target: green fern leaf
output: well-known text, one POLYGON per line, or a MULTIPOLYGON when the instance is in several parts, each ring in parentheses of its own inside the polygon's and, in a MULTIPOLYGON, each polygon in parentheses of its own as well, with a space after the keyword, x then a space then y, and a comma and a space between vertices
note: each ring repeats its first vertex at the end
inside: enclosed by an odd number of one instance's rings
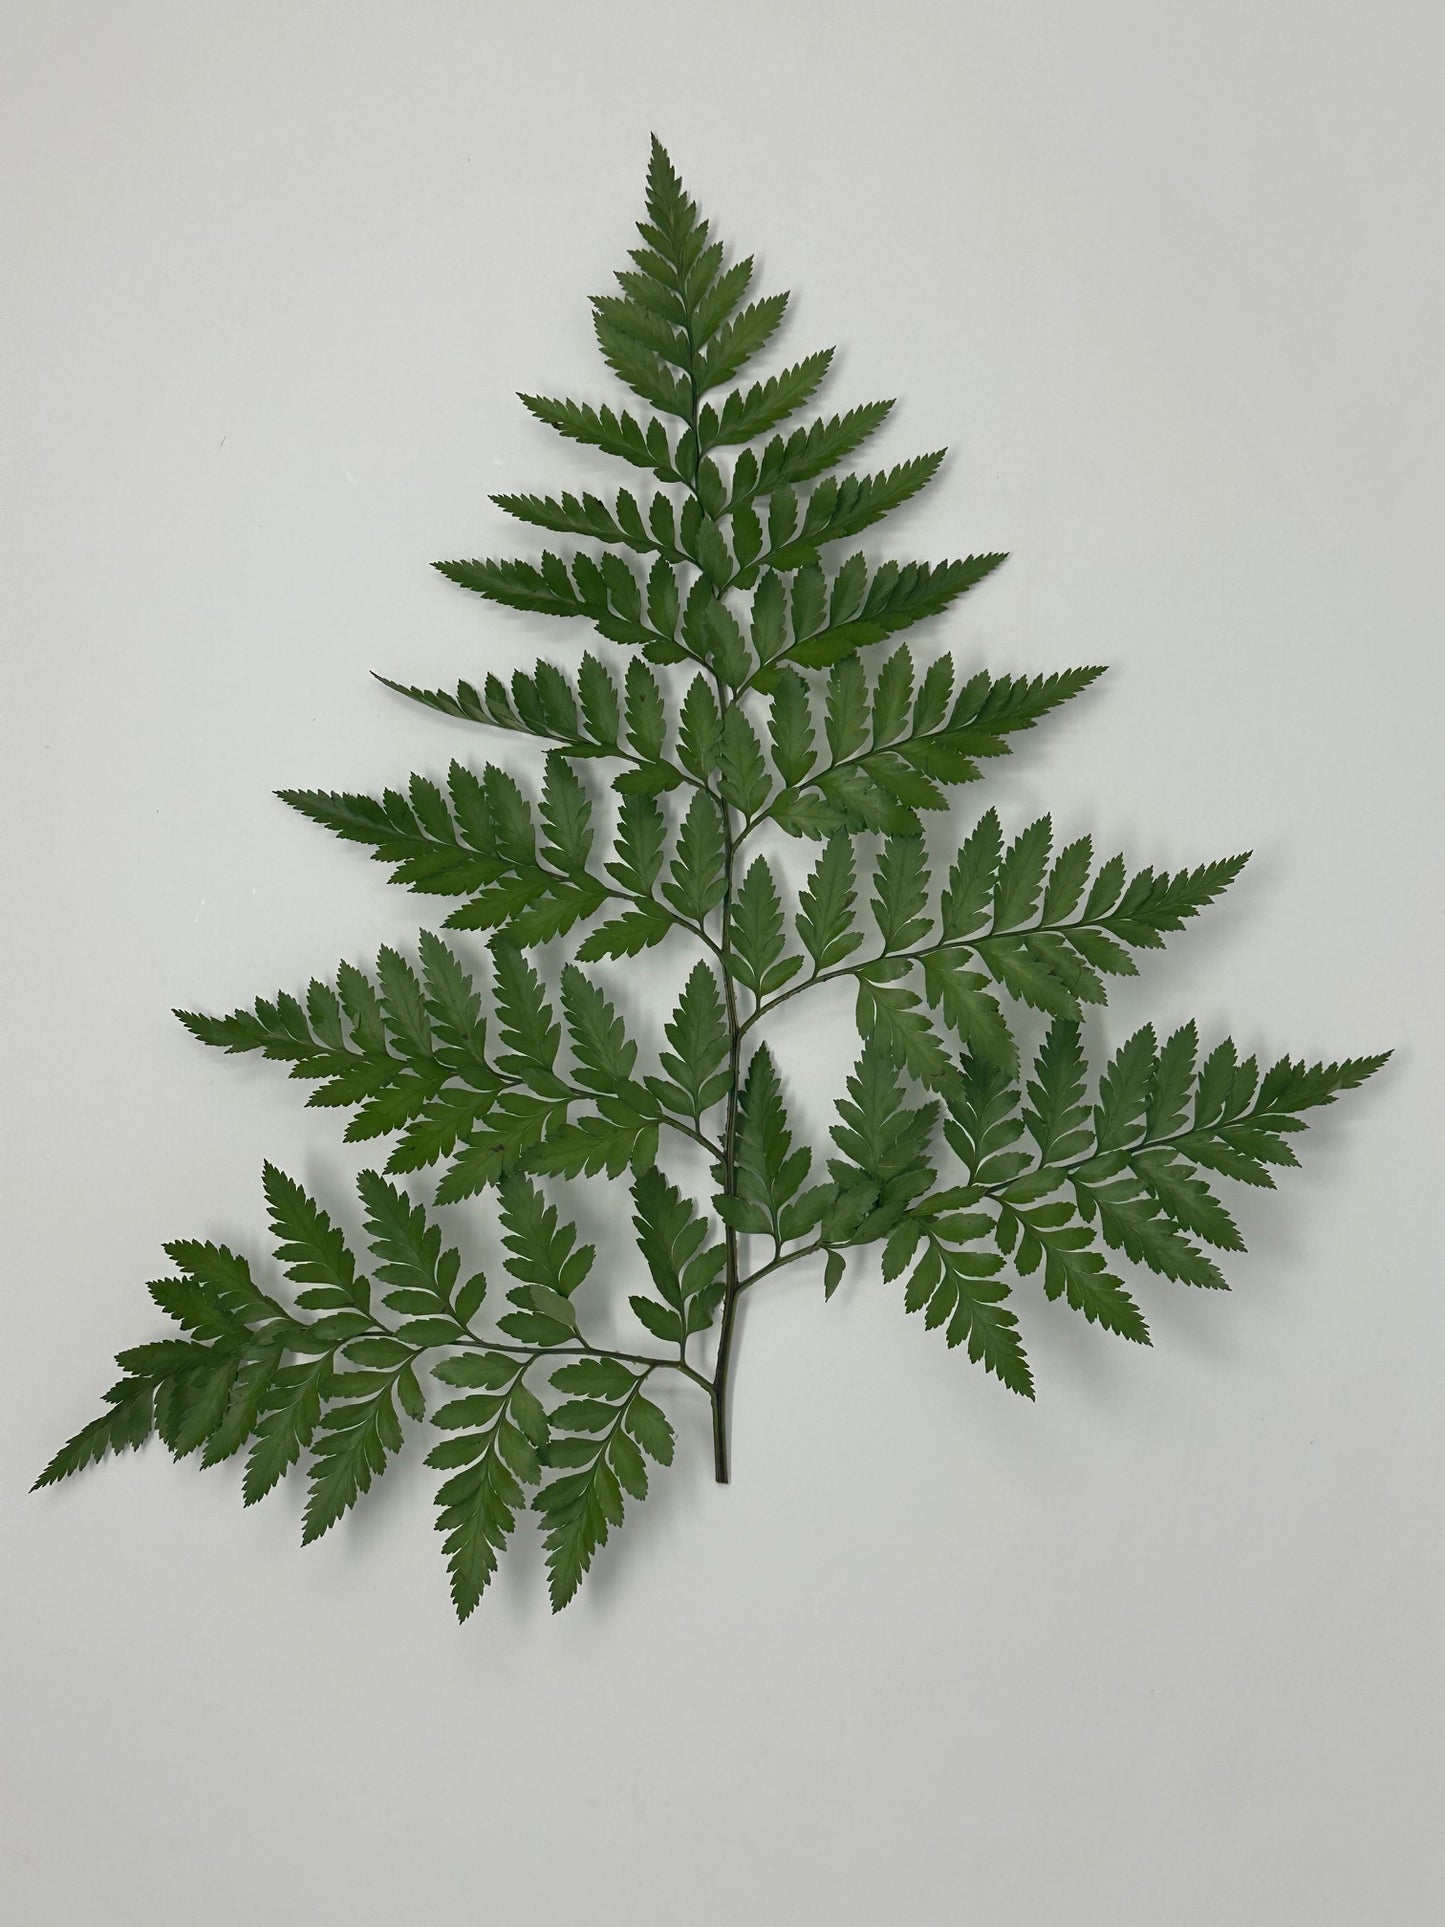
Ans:
POLYGON ((432 1415, 432 1424, 454 1433, 428 1454, 428 1465, 454 1472, 437 1491, 437 1529, 444 1533, 453 1604, 463 1622, 477 1607, 516 1526, 516 1514, 525 1501, 520 1477, 536 1484, 541 1470, 532 1471, 540 1441, 534 1435, 537 1404, 521 1383, 529 1362, 481 1351, 445 1361, 436 1371, 449 1384, 471 1388, 482 1387, 499 1396, 469 1397, 450 1401, 432 1415))
POLYGON ((771 550, 768 560, 773 568, 786 570, 799 567, 815 558, 817 549, 826 543, 854 536, 892 512, 927 486, 942 465, 943 450, 909 460, 884 473, 825 480, 810 495, 801 523, 788 542, 771 550))
POLYGON ((731 380, 771 339, 780 324, 788 302, 786 293, 752 303, 730 319, 719 324, 699 358, 697 388, 699 393, 713 389, 731 380))
POLYGON ((745 448, 734 462, 731 502, 735 511, 743 503, 814 478, 845 461, 881 426, 893 407, 891 400, 864 405, 792 430, 787 437, 772 437, 759 455, 745 448))
POLYGON ((793 641, 785 659, 808 668, 825 667, 864 647, 937 614, 989 574, 1006 558, 1001 555, 987 555, 939 565, 885 563, 877 570, 861 594, 856 592, 845 565, 832 587, 826 621, 819 627, 800 634, 795 617, 793 641))
POLYGON ((666 899, 683 917, 700 922, 722 903, 726 888, 726 865, 722 821, 713 798, 701 790, 694 795, 678 835, 673 863, 661 888, 666 899))
POLYGON ((1155 1066, 1155 1039, 1152 1027, 1146 1025, 1136 1032, 1115 1054, 1100 1083, 1099 1101, 1095 1111, 1094 1126, 1098 1149, 1106 1152, 1128 1141, 1140 1126, 1146 1109, 1155 1066))
POLYGON ((1023 1112, 1024 1125, 1039 1147, 1040 1163, 1048 1165, 1066 1162, 1093 1146, 1089 1107, 1086 1102, 1087 1070, 1079 1024, 1063 1020, 1053 1022, 1035 1061, 1035 1077, 1028 1087, 1029 1105, 1023 1112))
POLYGON ((972 1052, 1010 1074, 1017 1065, 1017 1048, 997 1000, 991 993, 987 976, 968 967, 967 960, 945 950, 936 950, 924 956, 924 983, 929 1007, 938 1008, 948 1026, 972 1052))
POLYGON ((698 425, 699 447, 705 451, 718 446, 742 444, 763 436, 811 400, 827 373, 834 351, 827 348, 745 390, 734 390, 726 396, 720 408, 707 403, 701 410, 698 425))
POLYGON ((546 1486, 533 1503, 545 1517, 550 1591, 554 1611, 568 1604, 612 1526, 624 1522, 624 1493, 640 1501, 647 1496, 648 1482, 643 1453, 666 1465, 672 1460, 673 1434, 664 1414, 640 1392, 648 1374, 632 1372, 614 1360, 599 1358, 569 1364, 552 1375, 553 1386, 573 1395, 549 1414, 553 1433, 545 1455, 548 1466, 572 1468, 546 1486))
POLYGON ((723 1244, 705 1245, 707 1223, 655 1165, 635 1178, 632 1189, 638 1247, 659 1295, 657 1301, 635 1295, 630 1301, 633 1310, 653 1333, 684 1348, 689 1334, 706 1330, 712 1322, 726 1286, 722 1275, 726 1253, 723 1244))
POLYGON ((494 506, 540 537, 534 554, 437 563, 442 576, 488 602, 589 628, 601 639, 565 669, 547 661, 440 690, 379 678, 428 713, 542 746, 530 776, 459 760, 375 794, 287 788, 287 804, 369 855, 457 932, 486 932, 489 967, 434 932, 223 1015, 176 1013, 208 1047, 278 1063, 351 1143, 390 1139, 384 1168, 359 1175, 369 1277, 329 1207, 269 1163, 263 1181, 283 1286, 220 1243, 175 1239, 149 1304, 168 1326, 122 1351, 101 1408, 40 1473, 42 1486, 150 1438, 209 1467, 240 1456, 248 1505, 303 1467, 306 1541, 331 1529, 424 1426, 456 1613, 474 1612, 528 1509, 542 1527, 553 1608, 563 1607, 676 1443, 657 1385, 706 1398, 718 1480, 729 1478, 730 1377, 740 1295, 814 1255, 831 1298, 852 1252, 875 1245, 908 1310, 1012 1391, 1035 1395, 1017 1314, 1030 1280, 1097 1327, 1142 1345, 1150 1332, 1124 1268, 1214 1290, 1225 1284, 1213 1253, 1243 1249, 1222 1182, 1272 1189, 1315 1111, 1375 1075, 1385 1058, 1256 1060, 1182 1022, 1166 1038, 1147 1022, 1095 1068, 1087 1013, 1238 877, 1242 855, 1171 871, 1096 858, 1093 838, 983 810, 948 834, 952 798, 1103 672, 999 673, 905 641, 866 651, 947 612, 1005 558, 987 551, 936 564, 842 551, 935 480, 941 451, 858 473, 852 458, 890 414, 890 401, 811 413, 834 359, 828 349, 759 375, 790 301, 754 288, 753 257, 733 258, 654 139, 636 244, 590 314, 625 407, 524 395, 533 419, 632 468, 628 487, 497 493, 494 506), (824 1173, 785 1102, 777 1044, 797 996, 851 978, 861 1048, 838 1101, 824 1173), (636 1320, 635 1336, 599 1350, 582 1330, 596 1254, 544 1186, 605 1178, 628 1183, 638 1263, 612 1275, 636 1320), (509 1280, 502 1302, 463 1263, 441 1213, 485 1192, 509 1280), (658 1168, 662 1133, 686 1138, 701 1197, 658 1168), (400 1181, 435 1166, 435 1213, 400 1181), (650 951, 645 974, 608 968, 650 951))
POLYGON ((343 1236, 324 1209, 301 1187, 269 1162, 264 1167, 263 1182, 278 1260, 291 1280, 307 1285, 296 1301, 309 1309, 331 1310, 351 1308, 364 1311, 369 1307, 369 1288, 366 1279, 358 1274, 355 1260, 343 1236))
POLYGON ((729 706, 720 734, 718 770, 724 800, 747 818, 758 814, 768 799, 771 787, 758 738, 740 709, 729 706))
POLYGON ((664 1106, 701 1124, 701 1117, 725 1096, 730 1083, 725 1068, 729 1053, 729 1031, 722 992, 710 966, 701 960, 694 966, 674 1012, 663 1029, 671 1050, 658 1055, 664 1077, 648 1077, 648 1087, 664 1106))
MULTIPOLYGON (((384 1301, 388 1309, 411 1320, 436 1321, 432 1333, 407 1332, 408 1342, 454 1343, 466 1325, 457 1307, 457 1283, 462 1262, 455 1247, 444 1247, 440 1227, 430 1223, 424 1210, 379 1174, 365 1170, 358 1176, 358 1190, 366 1210, 366 1235, 377 1260, 376 1277, 387 1288, 384 1301)), ((485 1289, 485 1281, 478 1275, 467 1281, 465 1301, 476 1307, 485 1289)))
MULTIPOLYGON (((1149 1332, 1140 1310, 1120 1280, 1107 1271, 1105 1258, 1094 1246, 1093 1232, 1076 1217, 1070 1205, 1059 1203, 1035 1205, 1031 1208, 1015 1199, 1013 1207, 1002 1210, 997 1227, 999 1247, 1013 1256, 1014 1267, 1022 1277, 1032 1275, 1042 1262, 1044 1290, 1051 1300, 1061 1297, 1087 1320, 1135 1343, 1149 1344, 1149 1332)), ((1014 1192, 1004 1191, 1004 1198, 1014 1198, 1014 1192)))
POLYGON ((494 985, 501 1039, 508 1051, 498 1059, 498 1067, 544 1096, 562 1095, 565 1090, 553 1069, 561 1039, 560 1027, 546 998, 538 974, 515 945, 498 939, 491 946, 495 968, 494 985))
POLYGON ((114 1453, 138 1449, 152 1433, 155 1386, 150 1379, 126 1376, 105 1394, 107 1410, 86 1425, 58 1450, 34 1482, 34 1490, 53 1484, 114 1453))
POLYGON ((774 687, 769 718, 770 747, 774 764, 785 785, 795 786, 807 776, 816 762, 815 739, 807 687, 801 676, 794 672, 781 672, 774 687))
POLYGON ((625 413, 615 413, 609 408, 595 409, 587 405, 523 394, 519 397, 529 412, 567 438, 589 445, 654 473, 663 482, 682 479, 675 468, 669 438, 661 422, 655 420, 644 425, 625 413))
POLYGON ((810 1227, 795 1214, 788 1219, 787 1210, 801 1191, 811 1167, 812 1155, 806 1147, 792 1148, 792 1134, 775 1065, 765 1044, 753 1055, 739 1101, 739 1120, 735 1151, 736 1190, 726 1189, 727 1172, 723 1166, 714 1167, 714 1178, 725 1188, 713 1198, 714 1208, 735 1231, 771 1234, 779 1248, 784 1238, 797 1236, 810 1227))
POLYGON ((320 1422, 321 1429, 315 1440, 310 1494, 304 1518, 303 1543, 310 1543, 331 1528, 385 1470, 389 1456, 401 1450, 402 1434, 396 1406, 395 1374, 384 1372, 348 1374, 349 1379, 362 1381, 353 1397, 329 1407, 320 1422))
POLYGON ((906 1307, 910 1312, 923 1311, 925 1325, 931 1329, 944 1325, 948 1346, 966 1345, 970 1360, 981 1364, 1011 1389, 1028 1398, 1034 1397, 1033 1379, 1020 1341, 1015 1314, 1004 1306, 1009 1287, 995 1276, 1004 1260, 995 1254, 953 1249, 936 1237, 929 1237, 908 1284, 906 1307))
POLYGON ((765 858, 756 858, 744 875, 733 905, 729 923, 728 972, 760 1001, 790 980, 802 966, 802 959, 795 954, 784 955, 785 943, 783 915, 776 882, 765 858))
POLYGON ((799 937, 813 961, 815 973, 828 972, 862 944, 862 933, 855 928, 856 881, 852 847, 846 836, 832 835, 800 895, 796 924, 799 937))
POLYGON ((905 951, 920 943, 931 929, 929 876, 923 844, 917 838, 891 838, 884 847, 877 866, 875 894, 872 907, 885 952, 905 951))

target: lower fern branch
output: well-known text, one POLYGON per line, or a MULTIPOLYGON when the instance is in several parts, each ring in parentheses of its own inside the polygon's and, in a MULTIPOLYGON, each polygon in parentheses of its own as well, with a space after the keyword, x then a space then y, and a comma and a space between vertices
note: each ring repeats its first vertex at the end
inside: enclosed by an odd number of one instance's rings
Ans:
MULTIPOLYGON (((641 1367, 647 1371, 670 1370, 679 1372, 712 1396, 713 1382, 685 1361, 602 1347, 583 1341, 572 1345, 532 1346, 468 1332, 447 1342, 453 1345, 483 1350, 531 1360, 558 1360, 565 1363, 575 1359, 605 1359, 641 1367)), ((378 1331, 391 1335, 387 1327, 377 1326, 378 1331)))

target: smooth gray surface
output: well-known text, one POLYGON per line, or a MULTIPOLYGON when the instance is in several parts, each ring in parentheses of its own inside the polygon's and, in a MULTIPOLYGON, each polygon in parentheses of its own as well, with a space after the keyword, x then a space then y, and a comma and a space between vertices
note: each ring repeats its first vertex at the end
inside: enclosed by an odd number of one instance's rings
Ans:
MULTIPOLYGON (((4 1696, 5 1921, 19 1927, 300 1927, 438 1920, 1124 1927, 1436 1922, 1445 1910, 1440 1864, 1445 1324, 1439 1267, 1442 260, 1438 9, 1336 5, 331 5, 12 2, 0 20, 6 673, 4 1696), (523 415, 515 388, 608 397, 583 304, 623 256, 653 125, 726 235, 796 296, 789 347, 842 342, 832 403, 898 394, 888 458, 949 442, 947 477, 892 538, 906 555, 1006 546, 1014 558, 947 626, 959 656, 1002 670, 1107 660, 1112 674, 1000 774, 993 794, 1016 826, 1037 808, 1166 867, 1252 846, 1257 860, 1227 904, 1173 945, 1096 1031, 1115 1041, 1146 1014, 1317 1057, 1400 1045, 1390 1074, 1323 1121, 1280 1197, 1239 1200, 1250 1251, 1226 1300, 1145 1283, 1156 1349, 1140 1355, 1022 1293, 1040 1391, 1029 1408, 903 1317, 897 1288, 860 1273, 825 1313, 815 1274, 749 1304, 737 1363, 735 1486, 710 1486, 700 1412, 674 1399, 684 1449, 569 1613, 550 1621, 529 1550, 465 1631, 451 1621, 425 1471, 402 1464, 360 1516, 301 1556, 295 1493, 243 1515, 233 1471, 176 1470, 156 1448, 35 1499, 22 1490, 60 1438, 93 1413, 114 1348, 162 1330, 142 1291, 178 1234, 261 1244, 260 1159, 334 1187, 356 1164, 272 1068, 203 1053, 166 1012, 229 1006, 412 935, 425 906, 270 799, 278 784, 371 788, 482 745, 379 691, 366 671, 446 681, 580 642, 474 602, 427 571, 432 556, 526 549, 485 495, 606 477, 523 415)), ((840 1008, 785 1034, 794 1087, 821 1128, 836 1085, 840 1008)))

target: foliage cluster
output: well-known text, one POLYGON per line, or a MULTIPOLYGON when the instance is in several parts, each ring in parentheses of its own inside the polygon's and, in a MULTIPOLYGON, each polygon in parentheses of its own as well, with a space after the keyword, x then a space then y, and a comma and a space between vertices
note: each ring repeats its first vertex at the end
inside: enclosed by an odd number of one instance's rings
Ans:
POLYGON ((476 1607, 525 1507, 541 1515, 554 1608, 571 1599, 595 1554, 675 1447, 658 1380, 678 1376, 710 1401, 717 1479, 728 1478, 728 1391, 739 1297, 789 1266, 816 1258, 831 1297, 853 1252, 875 1245, 907 1308, 1019 1395, 1035 1390, 1013 1304, 1021 1280, 1127 1341, 1149 1342, 1128 1267, 1211 1290, 1242 1241, 1216 1181, 1271 1187, 1310 1111, 1364 1081, 1384 1059, 1260 1064, 1187 1024, 1162 1039, 1146 1024, 1091 1070, 1085 1015, 1239 874, 1242 855, 1167 874, 1056 836, 1048 816, 1010 833, 993 809, 974 815, 946 864, 931 863, 924 821, 1101 671, 999 676, 891 640, 946 610, 1004 560, 991 552, 930 565, 839 550, 923 490, 943 460, 936 451, 869 473, 848 467, 892 403, 800 417, 825 381, 831 350, 744 378, 783 322, 787 295, 754 295, 752 260, 730 260, 654 142, 639 246, 592 311, 599 348, 633 398, 625 409, 524 395, 537 420, 638 472, 617 494, 498 495, 500 509, 565 541, 536 560, 446 561, 442 574, 495 604, 578 621, 611 647, 447 691, 388 685, 443 715, 543 745, 538 783, 464 760, 377 796, 288 790, 287 803, 387 866, 395 883, 454 906, 409 959, 396 950, 226 1016, 178 1013, 202 1043, 287 1063, 315 1106, 349 1113, 348 1142, 389 1141, 384 1167, 358 1179, 366 1260, 321 1201, 269 1164, 263 1182, 284 1292, 224 1245, 178 1240, 150 1296, 182 1334, 125 1350, 103 1410, 46 1467, 43 1484, 157 1433, 175 1455, 214 1464, 244 1453, 248 1505, 305 1463, 305 1540, 324 1534, 380 1477, 411 1431, 427 1436, 454 1602, 463 1619, 476 1607), (789 1001, 839 978, 854 986, 860 1046, 825 1153, 802 1140, 766 1036, 789 1001), (588 1177, 626 1184, 636 1233, 636 1275, 606 1280, 557 1199, 588 1177), (630 1035, 608 968, 667 944, 683 959, 660 1037, 630 1035), (445 1239, 440 1214, 478 1196, 501 1235, 504 1302, 445 1239), (589 1293, 625 1294, 639 1334, 625 1349, 588 1338, 589 1293), (693 1198, 668 1175, 668 1145, 705 1151, 711 1190, 693 1198), (400 1181, 436 1173, 430 1209, 400 1181))

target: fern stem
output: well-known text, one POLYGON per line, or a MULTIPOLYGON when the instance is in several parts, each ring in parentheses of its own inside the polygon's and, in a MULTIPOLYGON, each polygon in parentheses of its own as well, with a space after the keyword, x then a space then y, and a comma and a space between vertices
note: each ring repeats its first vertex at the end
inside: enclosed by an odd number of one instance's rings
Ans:
MULTIPOLYGON (((723 1162, 725 1194, 730 1197, 736 1194, 736 1136, 742 1036, 730 958, 731 906, 735 849, 729 805, 720 799, 723 817, 726 880, 721 912, 723 920, 722 957, 729 1044, 727 1096, 723 1162)), ((715 1478, 717 1483, 729 1483, 727 1404, 738 1295, 741 1289, 737 1231, 730 1225, 725 1225, 726 1282, 712 1390, 715 1478)))
MULTIPOLYGON (((722 1159, 724 1195, 736 1195, 736 1134, 742 1039, 745 1026, 740 1022, 731 961, 731 929, 737 842, 734 834, 731 806, 721 793, 716 798, 722 824, 724 848, 724 893, 720 907, 721 937, 717 950, 722 968, 728 1035, 728 1085, 722 1159)), ((710 1393, 712 1410, 715 1481, 729 1483, 728 1398, 740 1276, 737 1231, 725 1223, 725 1289, 719 1328, 718 1347, 710 1393)), ((684 292, 688 365, 691 476, 685 481, 689 492, 702 509, 700 486, 699 383, 691 307, 684 292)), ((731 700, 720 670, 713 664, 712 671, 720 716, 724 721, 731 700)), ((711 583, 713 599, 722 600, 721 590, 711 583)))
MULTIPOLYGON (((466 1336, 460 1336, 452 1342, 459 1346, 526 1358, 532 1362, 544 1358, 603 1358, 646 1367, 647 1373, 660 1369, 680 1372, 711 1395, 713 1386, 706 1377, 684 1361, 601 1347, 582 1341, 554 1346, 530 1346, 489 1336, 481 1337, 466 1328, 466 1336)), ((393 1335, 387 1327, 378 1325, 377 1330, 387 1336, 393 1335)))
POLYGON ((940 937, 933 941, 903 950, 883 949, 871 957, 856 959, 823 971, 815 971, 760 1003, 742 1025, 743 1033, 790 999, 827 983, 858 975, 881 963, 898 961, 913 965, 938 952, 977 952, 990 941, 1068 932, 1074 929, 1108 928, 1107 914, 1050 923, 1041 922, 1002 929, 993 927, 966 938, 940 937))
POLYGON ((820 1238, 814 1242, 791 1252, 779 1253, 770 1261, 740 1280, 739 1291, 745 1290, 765 1277, 798 1261, 817 1254, 827 1248, 824 1241, 820 1238))

